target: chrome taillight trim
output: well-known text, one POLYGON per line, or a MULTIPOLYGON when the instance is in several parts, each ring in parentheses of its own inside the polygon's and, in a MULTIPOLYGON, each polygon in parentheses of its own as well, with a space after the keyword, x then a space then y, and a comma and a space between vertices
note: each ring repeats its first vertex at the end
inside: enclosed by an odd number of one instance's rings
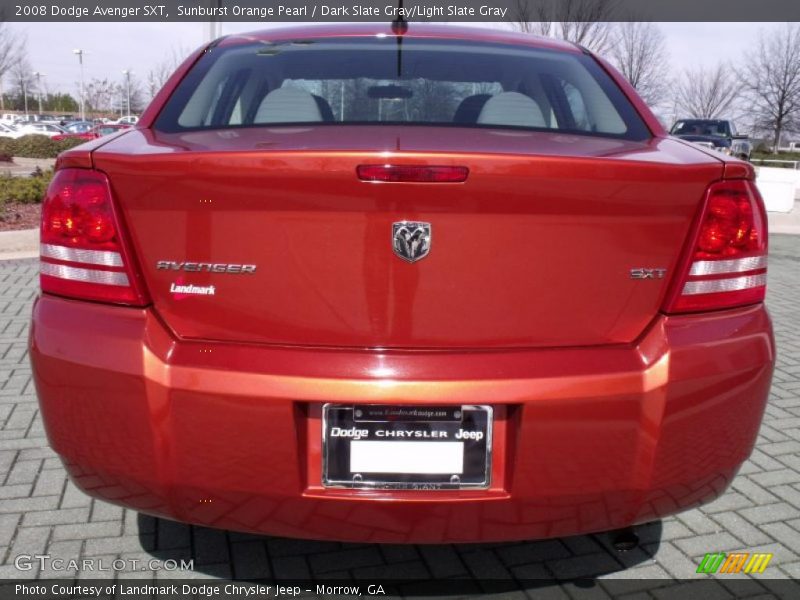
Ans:
POLYGON ((68 280, 97 284, 121 286, 129 286, 129 281, 127 275, 123 272, 86 269, 42 261, 40 264, 40 274, 68 280))
POLYGON ((120 267, 124 266, 122 257, 120 253, 114 251, 92 250, 83 249, 51 244, 41 243, 40 248, 41 256, 51 258, 57 260, 114 267, 120 267))
POLYGON ((706 261, 701 260, 693 262, 689 275, 692 276, 702 276, 729 273, 738 273, 762 269, 767 267, 767 256, 753 256, 737 259, 706 261))
POLYGON ((765 273, 762 274, 720 279, 687 282, 683 289, 683 295, 691 295, 738 291, 767 285, 767 277, 765 273))

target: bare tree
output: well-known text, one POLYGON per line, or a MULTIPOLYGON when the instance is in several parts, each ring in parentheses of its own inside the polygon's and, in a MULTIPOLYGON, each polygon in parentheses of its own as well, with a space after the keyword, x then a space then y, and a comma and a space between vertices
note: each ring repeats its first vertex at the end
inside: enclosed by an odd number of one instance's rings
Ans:
POLYGON ((148 71, 146 83, 148 97, 153 98, 163 86, 166 82, 174 69, 170 69, 167 64, 167 63, 163 61, 148 71))
POLYGON ((547 19, 549 11, 539 3, 534 2, 530 0, 515 0, 515 5, 512 9, 512 15, 514 20, 512 24, 517 30, 524 33, 528 33, 546 36, 550 34, 553 22, 547 19))
POLYGON ((616 41, 610 55, 611 60, 650 106, 656 106, 664 102, 669 78, 669 64, 664 35, 658 26, 649 22, 627 22, 618 24, 616 41))
POLYGON ((784 27, 776 31, 760 33, 757 48, 745 57, 739 76, 743 92, 749 101, 756 126, 771 133, 773 137, 773 151, 777 152, 783 132, 800 130, 800 25, 787 23, 784 27))
POLYGON ((110 109, 117 113, 121 117, 126 114, 127 102, 127 90, 125 82, 112 85, 111 94, 111 104, 110 109))
POLYGON ((711 119, 720 117, 731 108, 740 91, 732 68, 726 63, 718 63, 715 67, 708 69, 703 67, 685 70, 678 81, 676 101, 678 107, 684 116, 703 119, 711 119))
MULTIPOLYGON (((9 24, 5 22, 0 21, 0 82, 2 82, 8 73, 24 53, 25 45, 25 37, 10 29, 9 24)), ((0 86, 0 110, 5 108, 3 99, 2 86, 0 86)))
POLYGON ((12 86, 12 92, 18 99, 17 105, 22 109, 27 109, 26 102, 31 102, 35 95, 36 81, 33 75, 33 72, 26 56, 22 55, 14 62, 9 74, 9 78, 12 86))
POLYGON ((518 31, 563 39, 578 44, 598 53, 603 53, 611 49, 614 43, 613 24, 609 22, 616 8, 617 0, 561 0, 557 2, 545 0, 516 0, 513 15, 513 24, 518 31))
MULTIPOLYGON (((131 111, 133 113, 141 112, 145 108, 147 103, 151 99, 145 97, 146 95, 143 84, 141 82, 134 72, 131 72, 129 84, 131 111)), ((121 91, 124 93, 126 106, 127 104, 128 82, 124 81, 120 85, 121 91)))
POLYGON ((105 111, 111 109, 114 96, 114 84, 107 79, 99 79, 95 78, 85 85, 85 100, 87 107, 86 113, 92 112, 105 111))
POLYGON ((163 86, 172 74, 188 55, 190 51, 183 47, 173 47, 168 55, 151 69, 146 76, 145 89, 148 101, 153 98, 163 86))

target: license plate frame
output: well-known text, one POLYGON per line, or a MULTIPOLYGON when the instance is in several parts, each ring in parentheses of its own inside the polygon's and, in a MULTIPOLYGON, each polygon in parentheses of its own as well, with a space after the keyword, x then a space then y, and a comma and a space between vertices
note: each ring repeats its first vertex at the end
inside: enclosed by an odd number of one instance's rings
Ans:
POLYGON ((322 486, 328 488, 434 490, 487 489, 491 483, 493 439, 493 408, 488 405, 426 406, 358 405, 328 403, 322 406, 322 486), (391 464, 384 465, 390 472, 378 472, 373 465, 382 456, 391 464), (457 471, 457 444, 461 444, 461 472, 445 472, 449 467, 457 471), (399 472, 407 462, 413 471, 421 470, 438 472, 399 472), (354 465, 367 471, 352 471, 354 465))

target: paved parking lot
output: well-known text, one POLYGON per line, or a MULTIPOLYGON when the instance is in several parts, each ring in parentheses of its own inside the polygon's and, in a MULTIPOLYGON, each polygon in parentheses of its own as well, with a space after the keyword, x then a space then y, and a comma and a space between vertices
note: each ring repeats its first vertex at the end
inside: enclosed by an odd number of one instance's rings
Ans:
MULTIPOLYGON (((182 525, 139 515, 84 496, 69 483, 57 458, 47 446, 38 412, 25 348, 30 306, 36 292, 36 260, 0 261, 0 522, 0 579, 63 577, 66 573, 35 567, 24 573, 14 567, 15 556, 46 553, 63 559, 93 557, 135 559, 194 559, 195 570, 180 577, 273 578, 419 578, 512 579, 524 587, 527 580, 552 577, 598 579, 593 583, 536 589, 537 595, 574 596, 578 590, 591 590, 593 597, 608 597, 608 578, 626 579, 631 597, 662 597, 681 583, 668 580, 701 577, 706 581, 692 592, 705 598, 728 597, 732 578, 694 575, 700 558, 707 552, 743 550, 774 553, 770 567, 745 588, 757 596, 780 585, 770 578, 800 578, 800 236, 774 236, 771 241, 769 305, 773 315, 779 351, 772 394, 756 450, 727 493, 712 504, 640 529, 641 546, 623 555, 613 551, 605 534, 536 542, 483 545, 408 546, 347 544, 290 540, 238 534, 182 525)), ((119 576, 156 578, 175 577, 176 573, 129 571, 119 576)), ((69 577, 115 576, 111 573, 66 572, 69 577)))

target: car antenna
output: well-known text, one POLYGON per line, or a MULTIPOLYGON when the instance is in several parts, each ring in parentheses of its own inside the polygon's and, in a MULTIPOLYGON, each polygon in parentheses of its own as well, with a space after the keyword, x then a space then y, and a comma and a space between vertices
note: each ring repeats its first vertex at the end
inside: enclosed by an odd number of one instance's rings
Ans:
POLYGON ((403 0, 398 0, 397 16, 392 22, 392 32, 395 34, 397 43, 397 73, 398 79, 402 77, 402 44, 403 40, 402 36, 408 31, 408 24, 403 15, 403 0))

